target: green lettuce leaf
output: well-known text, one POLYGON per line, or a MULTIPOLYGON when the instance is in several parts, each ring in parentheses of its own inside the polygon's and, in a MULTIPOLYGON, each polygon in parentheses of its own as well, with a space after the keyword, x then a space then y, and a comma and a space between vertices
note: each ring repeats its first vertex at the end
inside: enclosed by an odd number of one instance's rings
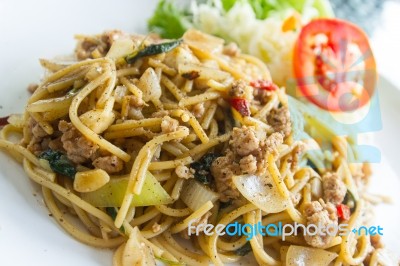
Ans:
POLYGON ((257 19, 263 20, 272 16, 284 19, 288 11, 295 10, 307 18, 318 17, 330 17, 334 16, 329 0, 206 0, 208 1, 200 0, 193 1, 193 5, 189 6, 187 0, 186 5, 182 5, 182 1, 174 0, 160 0, 153 15, 148 22, 148 27, 150 31, 159 34, 162 38, 180 38, 188 28, 196 27, 196 9, 201 6, 207 6, 221 9, 220 15, 223 16, 238 3, 247 4, 252 8, 257 19))
POLYGON ((178 7, 176 4, 177 1, 169 0, 160 0, 152 17, 148 21, 148 27, 149 31, 159 34, 161 37, 166 38, 176 39, 181 37, 186 30, 192 26, 192 21, 191 15, 188 9, 178 7))

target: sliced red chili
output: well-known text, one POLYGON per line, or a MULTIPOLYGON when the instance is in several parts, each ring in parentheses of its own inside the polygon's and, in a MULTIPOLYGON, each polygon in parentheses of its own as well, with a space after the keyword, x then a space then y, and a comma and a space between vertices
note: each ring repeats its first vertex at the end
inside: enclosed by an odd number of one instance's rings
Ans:
POLYGON ((231 106, 241 114, 241 115, 246 116, 250 116, 251 112, 250 114, 249 102, 246 99, 242 98, 232 98, 230 101, 231 106))
POLYGON ((267 80, 264 80, 260 79, 261 80, 257 80, 250 82, 250 85, 255 88, 269 91, 273 91, 279 89, 279 87, 271 81, 267 80))
POLYGON ((0 120, 0 127, 3 126, 7 125, 8 123, 9 125, 8 120, 9 116, 5 116, 7 117, 1 117, 0 120))
POLYGON ((340 204, 336 206, 337 210, 338 218, 344 220, 349 220, 351 215, 350 207, 344 204, 340 204))

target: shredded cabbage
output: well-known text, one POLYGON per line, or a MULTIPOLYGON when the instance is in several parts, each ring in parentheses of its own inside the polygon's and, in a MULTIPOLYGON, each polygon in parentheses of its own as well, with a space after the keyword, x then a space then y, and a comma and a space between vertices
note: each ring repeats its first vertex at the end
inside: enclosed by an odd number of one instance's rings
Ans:
POLYGON ((149 30, 157 33, 166 38, 178 38, 189 28, 193 27, 207 33, 222 37, 228 42, 232 41, 237 43, 243 52, 251 54, 261 59, 268 65, 274 82, 281 86, 286 85, 286 81, 291 77, 292 51, 299 30, 283 32, 281 27, 284 20, 295 12, 300 13, 304 23, 315 17, 333 16, 332 8, 327 0, 280 0, 276 1, 268 0, 225 0, 193 1, 190 6, 179 7, 179 1, 169 0, 161 0, 153 16, 149 21, 149 30))

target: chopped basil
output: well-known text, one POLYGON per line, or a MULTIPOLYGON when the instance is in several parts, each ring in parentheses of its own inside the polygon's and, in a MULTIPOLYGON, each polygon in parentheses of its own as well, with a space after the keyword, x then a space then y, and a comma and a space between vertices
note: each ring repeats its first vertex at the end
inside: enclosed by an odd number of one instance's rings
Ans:
POLYGON ((136 61, 137 59, 148 56, 156 55, 162 53, 164 53, 170 51, 178 46, 182 43, 182 39, 179 39, 174 41, 157 44, 152 44, 142 49, 127 56, 125 59, 128 63, 132 63, 136 61))
POLYGON ((226 202, 220 202, 220 207, 219 205, 220 209, 221 209, 229 207, 231 204, 232 206, 232 200, 230 200, 226 202))
POLYGON ((48 149, 40 154, 39 158, 44 159, 48 161, 51 169, 55 172, 73 179, 77 171, 73 163, 68 159, 66 155, 58 151, 53 151, 55 150, 48 149))
POLYGON ((211 153, 207 153, 209 154, 204 155, 201 159, 191 164, 190 167, 195 170, 195 171, 194 175, 195 179, 203 184, 210 184, 212 177, 210 169, 211 165, 215 159, 219 157, 217 154, 211 153))
MULTIPOLYGON (((113 207, 106 207, 105 209, 107 214, 114 220, 116 219, 117 214, 117 210, 113 207)), ((125 233, 125 230, 123 226, 121 226, 120 229, 121 232, 125 233)))
POLYGON ((244 256, 248 254, 252 249, 250 243, 251 242, 247 242, 245 245, 236 250, 235 251, 234 253, 239 256, 244 256))
POLYGON ((307 159, 307 166, 308 166, 313 169, 317 172, 319 173, 319 171, 316 165, 309 159, 307 159))
POLYGON ((345 197, 343 201, 343 203, 347 205, 350 209, 351 213, 353 213, 355 211, 357 202, 356 201, 353 194, 352 193, 352 192, 348 189, 346 193, 345 197))

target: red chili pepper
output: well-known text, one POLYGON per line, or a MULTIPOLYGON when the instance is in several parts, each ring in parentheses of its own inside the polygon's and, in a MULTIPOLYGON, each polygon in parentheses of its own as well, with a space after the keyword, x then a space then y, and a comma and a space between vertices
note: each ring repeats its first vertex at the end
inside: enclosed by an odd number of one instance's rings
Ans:
POLYGON ((8 120, 9 116, 5 116, 7 117, 1 117, 0 120, 0 127, 3 126, 7 125, 8 123, 9 125, 8 120))
POLYGON ((340 204, 336 206, 337 210, 338 218, 344 220, 349 220, 350 218, 351 213, 350 209, 351 208, 344 204, 340 204))
POLYGON ((260 80, 262 79, 250 82, 250 85, 255 88, 269 91, 273 91, 279 89, 279 87, 271 81, 265 80, 260 80))
POLYGON ((251 113, 250 112, 249 104, 247 100, 243 98, 234 98, 230 100, 230 102, 231 106, 238 111, 241 115, 246 116, 250 116, 251 113))

